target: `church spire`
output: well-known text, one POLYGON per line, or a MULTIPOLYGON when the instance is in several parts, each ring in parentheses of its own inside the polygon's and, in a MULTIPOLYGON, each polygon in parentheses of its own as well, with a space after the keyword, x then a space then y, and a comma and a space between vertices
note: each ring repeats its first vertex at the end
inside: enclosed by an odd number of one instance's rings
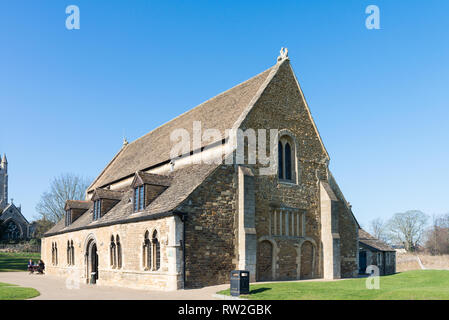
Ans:
POLYGON ((1 161, 1 168, 5 170, 6 171, 7 171, 7 167, 8 161, 7 163, 6 153, 4 153, 1 161))
POLYGON ((7 163, 6 154, 3 154, 3 156, 0 163, 0 209, 4 209, 7 206, 8 202, 8 182, 7 163))
POLYGON ((7 172, 8 172, 8 160, 6 158, 6 153, 4 153, 2 158, 1 167, 1 168, 7 172))

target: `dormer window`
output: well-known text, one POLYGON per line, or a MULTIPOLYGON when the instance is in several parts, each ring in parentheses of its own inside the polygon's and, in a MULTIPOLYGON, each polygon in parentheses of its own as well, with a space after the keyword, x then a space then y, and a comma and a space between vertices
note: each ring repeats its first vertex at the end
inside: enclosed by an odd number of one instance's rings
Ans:
POLYGON ((100 218, 101 214, 101 200, 95 200, 94 203, 94 209, 93 216, 93 220, 98 220, 100 218))
POLYGON ((121 191, 117 191, 106 189, 98 188, 93 191, 91 200, 93 201, 93 221, 98 220, 106 214, 116 205, 122 200, 123 194, 121 191))
POLYGON ((88 201, 74 200, 67 200, 64 208, 65 212, 65 226, 67 227, 71 225, 73 223, 83 214, 88 210, 90 206, 90 202, 88 201))
POLYGON ((137 212, 143 210, 145 206, 145 185, 141 185, 141 186, 134 188, 134 212, 137 212))
POLYGON ((147 207, 160 195, 170 186, 171 181, 171 177, 164 175, 155 174, 138 171, 135 175, 134 179, 131 185, 133 192, 133 212, 139 212, 143 210, 147 207))
POLYGON ((67 210, 66 209, 65 220, 65 226, 69 226, 71 223, 71 209, 67 210))

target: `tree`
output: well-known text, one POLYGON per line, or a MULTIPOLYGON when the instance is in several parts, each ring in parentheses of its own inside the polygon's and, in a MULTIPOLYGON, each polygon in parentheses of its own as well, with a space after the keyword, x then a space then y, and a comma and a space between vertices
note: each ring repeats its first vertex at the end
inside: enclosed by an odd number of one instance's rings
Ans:
POLYGON ((45 232, 46 232, 55 225, 55 223, 51 221, 44 218, 41 218, 41 219, 34 221, 34 231, 33 238, 40 239, 41 239, 45 232))
POLYGON ((416 210, 413 210, 402 213, 397 213, 389 220, 387 229, 389 234, 390 239, 397 244, 404 244, 406 251, 415 251, 422 242, 428 217, 423 212, 416 210))
POLYGON ((386 225, 384 221, 380 218, 376 218, 370 222, 370 225, 369 230, 374 237, 383 241, 386 241, 387 239, 385 229, 386 225))
POLYGON ((50 191, 43 193, 39 202, 36 206, 36 210, 42 219, 43 218, 56 224, 65 215, 64 207, 67 200, 81 200, 85 198, 85 191, 90 184, 88 179, 72 174, 63 174, 53 179, 50 186, 50 191))
POLYGON ((444 215, 432 215, 432 225, 427 231, 426 236, 425 247, 427 251, 433 255, 449 254, 449 214, 444 215))

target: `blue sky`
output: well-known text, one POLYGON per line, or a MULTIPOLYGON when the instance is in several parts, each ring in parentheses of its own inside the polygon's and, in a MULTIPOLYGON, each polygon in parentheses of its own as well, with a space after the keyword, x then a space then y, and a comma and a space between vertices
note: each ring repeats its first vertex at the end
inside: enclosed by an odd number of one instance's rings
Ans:
POLYGON ((331 159, 331 169, 362 225, 377 217, 387 218, 396 212, 417 208, 429 214, 449 212, 448 182, 449 178, 448 122, 449 116, 449 2, 445 0, 411 1, 159 1, 29 1, 13 0, 0 2, 0 153, 7 152, 9 162, 10 196, 22 205, 25 216, 30 219, 36 216, 35 205, 53 177, 67 171, 94 178, 121 147, 123 134, 132 141, 181 113, 273 65, 282 46, 288 47, 289 55, 331 159), (365 29, 365 7, 375 3, 380 9, 380 30, 365 29), (67 30, 65 8, 72 3, 80 8, 81 30, 67 30))

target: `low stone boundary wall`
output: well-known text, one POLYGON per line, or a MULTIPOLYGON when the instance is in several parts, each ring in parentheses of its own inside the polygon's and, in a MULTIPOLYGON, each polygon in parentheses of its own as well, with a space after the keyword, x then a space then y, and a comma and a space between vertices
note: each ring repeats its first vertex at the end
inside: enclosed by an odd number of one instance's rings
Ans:
POLYGON ((25 252, 40 253, 41 250, 40 245, 36 244, 23 243, 20 243, 16 244, 0 244, 0 252, 7 252, 12 253, 21 252, 25 252))

